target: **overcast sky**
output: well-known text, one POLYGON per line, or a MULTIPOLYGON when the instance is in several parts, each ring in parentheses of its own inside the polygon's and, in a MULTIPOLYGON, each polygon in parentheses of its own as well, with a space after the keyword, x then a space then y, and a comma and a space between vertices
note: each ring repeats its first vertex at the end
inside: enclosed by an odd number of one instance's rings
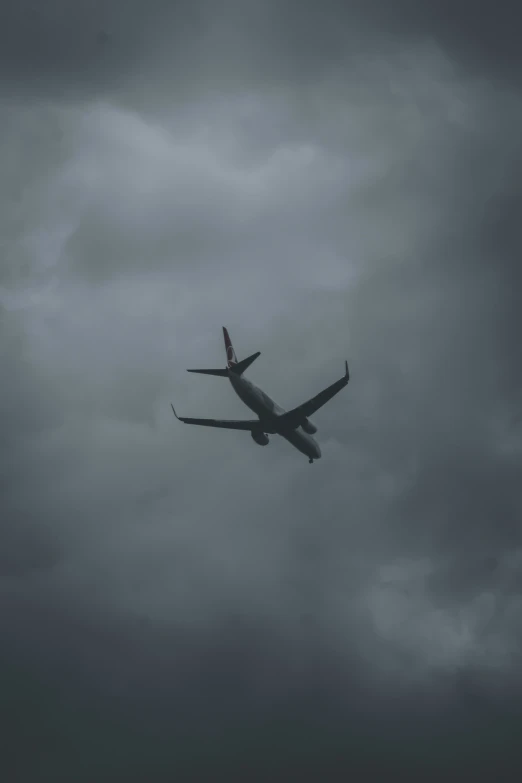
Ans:
POLYGON ((514 3, 429 0, 286 0, 254 1, 91 0, 5 1, 0 14, 0 292, 2 380, 0 388, 0 555, 2 778, 11 783, 162 783, 173 780, 338 780, 442 779, 483 773, 516 781, 522 757, 521 586, 522 546, 521 300, 522 52, 514 3), (276 436, 263 450, 245 433, 185 427, 172 418, 171 399, 182 416, 250 417, 225 380, 186 374, 186 367, 225 365, 221 325, 228 326, 238 358, 262 351, 248 376, 285 408, 299 404, 342 375, 345 357, 352 375, 349 386, 314 417, 324 458, 313 464, 276 436))

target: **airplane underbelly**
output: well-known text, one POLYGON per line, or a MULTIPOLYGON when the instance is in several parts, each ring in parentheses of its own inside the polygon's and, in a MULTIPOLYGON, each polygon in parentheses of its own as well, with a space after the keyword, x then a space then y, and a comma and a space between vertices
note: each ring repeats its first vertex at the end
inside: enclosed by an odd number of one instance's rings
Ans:
POLYGON ((262 403, 253 395, 246 395, 242 397, 242 401, 256 414, 261 417, 266 414, 266 410, 262 403))
POLYGON ((266 417, 267 412, 266 406, 261 398, 250 389, 242 387, 238 385, 233 387, 239 397, 246 406, 255 413, 262 418, 266 417))

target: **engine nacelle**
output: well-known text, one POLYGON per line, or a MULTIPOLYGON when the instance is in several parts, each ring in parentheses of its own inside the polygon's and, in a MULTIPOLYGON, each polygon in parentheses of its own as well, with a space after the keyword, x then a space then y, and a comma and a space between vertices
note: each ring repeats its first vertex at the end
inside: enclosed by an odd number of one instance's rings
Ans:
POLYGON ((259 430, 252 430, 251 435, 253 439, 258 445, 265 446, 269 443, 269 437, 263 432, 259 430))
POLYGON ((309 434, 313 434, 317 432, 317 428, 310 420, 305 418, 301 425, 303 430, 307 433, 309 434))

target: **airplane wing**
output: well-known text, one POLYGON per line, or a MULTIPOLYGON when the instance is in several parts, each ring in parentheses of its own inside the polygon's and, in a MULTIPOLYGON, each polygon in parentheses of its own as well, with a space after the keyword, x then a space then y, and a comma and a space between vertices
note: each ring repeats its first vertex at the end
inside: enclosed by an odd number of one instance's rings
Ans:
POLYGON ((348 364, 345 360, 345 375, 340 379, 303 404, 283 414, 280 418, 284 423, 291 427, 296 428, 301 425, 304 418, 310 417, 320 408, 348 384, 349 376, 348 364))
POLYGON ((200 418, 194 418, 180 417, 179 418, 171 402, 171 406, 174 414, 179 421, 189 424, 193 424, 213 427, 230 429, 248 431, 252 431, 253 428, 259 427, 259 419, 253 420, 224 420, 200 418))

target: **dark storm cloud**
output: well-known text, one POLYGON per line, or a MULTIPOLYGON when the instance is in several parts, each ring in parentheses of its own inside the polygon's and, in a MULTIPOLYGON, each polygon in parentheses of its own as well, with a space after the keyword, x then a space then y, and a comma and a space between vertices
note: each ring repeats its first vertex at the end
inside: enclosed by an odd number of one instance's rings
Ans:
POLYGON ((281 775, 423 777, 515 769, 520 760, 520 414, 519 142, 522 124, 518 78, 520 56, 501 4, 493 15, 465 3, 390 3, 134 4, 47 4, 44 10, 21 5, 4 8, 2 60, 1 194, 1 585, 3 702, 9 749, 3 772, 8 780, 170 780, 174 775, 263 779, 281 775), (238 355, 263 351, 250 376, 285 406, 297 404, 337 376, 347 355, 353 374, 347 390, 316 415, 324 459, 310 468, 281 442, 260 450, 238 433, 213 433, 174 425, 169 399, 189 415, 246 415, 223 382, 189 377, 182 368, 222 363, 221 323, 229 325, 238 355))
POLYGON ((511 2, 478 5, 470 0, 441 1, 381 0, 342 2, 338 0, 306 4, 293 0, 269 3, 243 2, 207 3, 158 0, 100 3, 58 0, 46 3, 45 9, 31 0, 4 3, 0 37, 0 66, 6 91, 52 92, 57 97, 78 98, 79 94, 116 94, 130 82, 142 81, 145 92, 171 88, 169 99, 175 101, 182 94, 186 96, 196 86, 243 86, 247 83, 259 88, 268 83, 314 81, 324 75, 329 77, 333 66, 353 65, 352 54, 389 52, 395 42, 435 41, 458 62, 488 75, 495 74, 510 80, 518 78, 521 63, 517 35, 518 12, 511 2), (144 79, 148 65, 155 62, 158 67, 154 74, 157 81, 144 79))
POLYGON ((129 73, 133 73, 148 48, 154 48, 154 38, 161 26, 168 23, 176 52, 198 31, 200 13, 188 3, 178 2, 131 0, 127 3, 111 2, 106 3, 77 1, 70 3, 59 0, 52 0, 43 7, 32 0, 22 0, 18 3, 8 2, 3 5, 0 39, 0 64, 4 91, 13 96, 26 93, 50 93, 59 99, 64 97, 75 100, 85 94, 94 95, 117 91, 129 73))
POLYGON ((32 619, 32 629, 18 629, 15 647, 38 637, 39 661, 27 679, 26 655, 7 661, 4 697, 12 707, 11 724, 24 730, 24 711, 40 712, 43 730, 32 740, 32 759, 23 758, 20 747, 10 747, 5 758, 13 761, 12 774, 31 775, 35 755, 44 769, 52 768, 58 780, 65 779, 73 767, 77 780, 103 779, 168 780, 173 771, 211 779, 217 769, 235 775, 245 774, 264 781, 271 774, 307 772, 336 780, 349 773, 382 775, 399 770, 413 775, 421 772, 430 780, 479 758, 483 771, 513 771, 503 754, 511 754, 517 739, 510 733, 521 713, 514 702, 507 710, 485 677, 477 677, 472 671, 439 676, 426 685, 389 690, 384 682, 367 680, 356 660, 350 676, 337 664, 335 652, 319 646, 312 636, 298 652, 270 635, 270 629, 231 621, 222 631, 190 639, 172 629, 165 633, 129 620, 120 626, 98 609, 95 618, 84 612, 80 622, 61 608, 44 612, 37 605, 25 614, 32 619), (62 747, 56 747, 56 715, 65 720, 60 733, 62 747), (445 722, 448 704, 455 712, 450 726, 445 722), (60 635, 60 650, 48 643, 56 633, 60 635))

